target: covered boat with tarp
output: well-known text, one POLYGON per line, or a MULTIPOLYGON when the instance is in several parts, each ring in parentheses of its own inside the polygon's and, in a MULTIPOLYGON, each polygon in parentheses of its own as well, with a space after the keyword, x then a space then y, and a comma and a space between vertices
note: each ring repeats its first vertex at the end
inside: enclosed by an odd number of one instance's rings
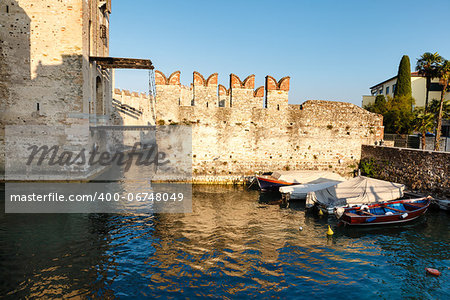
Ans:
POLYGON ((355 206, 378 203, 402 198, 404 194, 405 185, 361 176, 359 176, 349 180, 324 189, 308 193, 306 199, 306 207, 309 208, 316 205, 330 213, 334 212, 334 208, 340 207, 355 206))
POLYGON ((306 170, 300 171, 280 171, 274 172, 269 175, 264 175, 256 176, 257 181, 261 191, 277 191, 278 193, 280 187, 287 186, 302 184, 306 183, 310 183, 321 178, 330 177, 329 172, 324 171, 306 170))
POLYGON ((308 193, 324 189, 335 185, 346 180, 345 178, 336 173, 328 172, 323 172, 320 177, 310 182, 306 183, 280 187, 279 190, 282 195, 283 199, 286 198, 287 200, 296 199, 305 199, 308 193))

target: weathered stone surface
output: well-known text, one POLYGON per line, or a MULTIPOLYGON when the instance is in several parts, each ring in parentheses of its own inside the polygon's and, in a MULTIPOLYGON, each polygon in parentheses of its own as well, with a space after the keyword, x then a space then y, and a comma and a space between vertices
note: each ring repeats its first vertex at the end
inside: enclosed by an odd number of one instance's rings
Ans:
POLYGON ((450 153, 446 152, 424 151, 416 149, 397 148, 367 145, 362 145, 362 155, 361 159, 372 159, 376 165, 377 173, 377 177, 381 179, 405 184, 409 189, 438 194, 445 194, 450 197, 450 153))
MULTIPOLYGON (((4 167, 4 128, 8 125, 64 125, 69 127, 84 124, 89 128, 89 113, 95 116, 90 124, 106 124, 111 113, 112 75, 110 71, 102 70, 89 61, 89 56, 108 56, 109 48, 109 23, 110 1, 106 1, 102 7, 96 0, 37 1, 23 0, 7 0, 0 3, 0 80, 0 175, 4 167)), ((61 136, 61 140, 66 141, 66 137, 61 136)))
POLYGON ((115 89, 113 96, 113 101, 112 105, 114 109, 113 119, 115 125, 126 125, 130 126, 137 125, 145 126, 150 125, 154 125, 154 118, 152 112, 151 102, 151 98, 147 94, 143 93, 139 94, 135 92, 131 93, 125 90, 115 89))
POLYGON ((236 176, 252 174, 258 171, 270 171, 282 169, 318 169, 335 171, 348 176, 356 168, 360 158, 361 144, 373 144, 383 138, 382 117, 349 103, 315 100, 307 101, 301 105, 288 105, 289 76, 277 81, 269 75, 266 80, 265 96, 260 87, 254 92, 254 75, 249 76, 243 83, 234 73, 230 77, 230 90, 217 84, 206 86, 204 77, 195 71, 192 88, 169 85, 166 80, 156 80, 157 98, 156 102, 157 124, 187 124, 193 127, 193 167, 194 177, 207 176, 236 176))

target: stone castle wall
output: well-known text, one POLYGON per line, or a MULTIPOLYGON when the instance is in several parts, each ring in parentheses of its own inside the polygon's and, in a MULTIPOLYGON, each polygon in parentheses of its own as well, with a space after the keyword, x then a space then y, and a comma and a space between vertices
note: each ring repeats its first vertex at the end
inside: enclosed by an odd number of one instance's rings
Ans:
POLYGON ((372 160, 373 168, 375 169, 376 177, 381 179, 405 184, 409 189, 435 193, 439 195, 445 194, 448 198, 450 195, 450 153, 446 152, 426 151, 414 149, 374 146, 372 145, 362 145, 362 160, 372 160))
POLYGON ((180 72, 175 72, 168 76, 157 70, 155 76, 157 96, 156 101, 156 112, 157 124, 188 124, 192 126, 193 134, 193 168, 194 176, 245 175, 260 171, 307 169, 320 169, 333 171, 348 175, 356 168, 360 158, 362 144, 373 144, 383 138, 382 117, 349 103, 315 100, 307 101, 301 105, 288 105, 288 97, 290 78, 286 76, 278 81, 267 75, 265 86, 254 89, 255 78, 252 74, 242 81, 238 76, 231 74, 229 88, 218 84, 218 74, 213 74, 206 79, 199 72, 194 72, 192 85, 187 87, 180 85, 180 72))
MULTIPOLYGON (((0 28, 0 178, 4 169, 5 155, 4 151, 5 135, 5 127, 9 125, 39 125, 77 127, 83 125, 87 133, 89 125, 108 124, 111 111, 112 80, 110 71, 100 69, 95 62, 90 62, 89 56, 107 56, 109 51, 109 26, 110 0, 101 5, 95 0, 36 1, 28 0, 6 0, 0 2, 0 17, 2 21, 0 28)), ((60 138, 62 146, 70 144, 70 138, 64 134, 60 138)), ((77 143, 76 138, 73 143, 77 143)))
POLYGON ((114 125, 140 126, 155 125, 154 120, 153 113, 152 115, 151 98, 147 94, 143 93, 132 92, 125 90, 115 89, 114 91, 112 105, 114 109, 114 125))

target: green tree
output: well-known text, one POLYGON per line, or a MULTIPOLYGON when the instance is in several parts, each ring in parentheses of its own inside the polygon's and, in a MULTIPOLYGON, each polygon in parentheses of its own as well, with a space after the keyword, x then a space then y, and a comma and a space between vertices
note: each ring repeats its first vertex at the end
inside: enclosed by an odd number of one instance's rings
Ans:
POLYGON ((394 94, 394 99, 388 95, 387 102, 383 103, 380 98, 379 106, 373 105, 373 109, 377 112, 383 114, 384 120, 385 131, 389 133, 406 134, 410 133, 412 129, 413 112, 412 112, 414 101, 412 97, 411 82, 411 69, 409 57, 405 54, 401 60, 399 65, 397 79, 397 85, 394 94))
POLYGON ((438 112, 437 121, 437 128, 435 140, 435 145, 434 150, 439 152, 440 148, 440 141, 442 125, 442 120, 444 108, 444 101, 446 92, 448 87, 449 87, 450 71, 450 62, 447 60, 443 60, 441 64, 439 66, 438 73, 440 81, 441 87, 442 85, 441 98, 438 112))
POLYGON ((413 118, 413 114, 411 110, 412 104, 411 105, 412 98, 408 96, 402 96, 394 98, 387 96, 387 100, 384 95, 378 95, 375 100, 373 104, 365 106, 364 108, 374 113, 383 114, 383 121, 384 129, 386 133, 390 133, 405 134, 410 133, 412 129, 411 124, 413 118))
POLYGON ((387 109, 387 103, 386 99, 384 95, 377 95, 373 106, 374 112, 381 114, 382 114, 386 113, 387 109))
POLYGON ((373 104, 371 104, 364 106, 365 109, 371 112, 379 114, 383 114, 382 115, 387 112, 387 103, 386 99, 384 95, 377 95, 373 104))
POLYGON ((416 69, 420 75, 426 77, 426 95, 425 108, 428 108, 429 91, 432 79, 439 76, 438 68, 439 70, 439 64, 442 60, 442 57, 436 52, 434 53, 426 52, 417 60, 416 69))
POLYGON ((394 97, 403 96, 407 96, 412 97, 411 82, 411 71, 410 60, 408 56, 404 55, 402 58, 398 69, 397 82, 396 88, 394 92, 394 97))
POLYGON ((383 120, 384 122, 385 132, 388 133, 407 134, 411 132, 412 128, 412 121, 414 117, 411 107, 414 100, 409 96, 400 96, 392 98, 393 97, 387 96, 386 111, 383 115, 384 119, 383 120))
POLYGON ((433 129, 435 124, 434 121, 434 115, 426 110, 424 107, 420 107, 415 109, 414 114, 414 119, 412 123, 413 127, 413 129, 422 133, 421 141, 422 147, 422 149, 425 149, 426 145, 426 132, 431 130, 433 129))
MULTIPOLYGON (((429 106, 428 111, 434 115, 435 121, 435 123, 438 119, 440 107, 440 100, 433 99, 430 103, 429 106)), ((450 117, 450 100, 444 100, 443 103, 442 114, 442 118, 445 119, 449 119, 450 117)))
POLYGON ((411 112, 406 112, 399 109, 393 109, 384 114, 384 125, 386 133, 409 134, 412 129, 412 124, 413 116, 411 112))

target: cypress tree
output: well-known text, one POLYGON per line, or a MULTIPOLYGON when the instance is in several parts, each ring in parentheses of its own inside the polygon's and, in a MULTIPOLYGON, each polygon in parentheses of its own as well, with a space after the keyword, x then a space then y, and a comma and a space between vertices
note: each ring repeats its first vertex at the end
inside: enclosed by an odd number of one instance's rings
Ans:
POLYGON ((401 60, 398 71, 397 81, 397 85, 395 90, 394 93, 394 97, 406 96, 407 97, 412 97, 411 82, 411 73, 410 60, 408 56, 404 55, 401 60))

